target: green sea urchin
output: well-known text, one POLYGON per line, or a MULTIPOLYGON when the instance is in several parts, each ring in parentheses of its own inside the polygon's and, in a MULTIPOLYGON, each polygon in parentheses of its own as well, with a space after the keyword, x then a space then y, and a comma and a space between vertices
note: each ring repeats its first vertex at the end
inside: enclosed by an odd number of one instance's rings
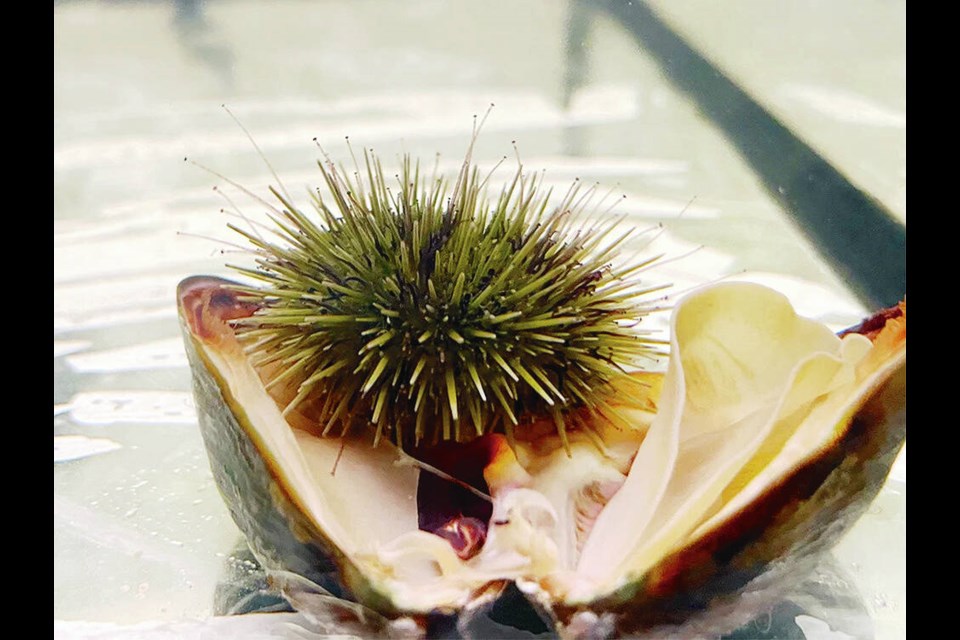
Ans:
POLYGON ((656 257, 618 266, 613 258, 632 234, 592 210, 594 190, 575 182, 556 205, 538 175, 527 175, 520 166, 495 200, 487 198, 486 181, 471 160, 471 151, 451 187, 447 180, 422 174, 420 164, 405 157, 394 189, 390 189, 380 159, 367 150, 352 176, 329 160, 318 162, 330 199, 313 193, 314 217, 300 210, 280 190, 270 189, 281 205, 272 212, 274 239, 234 226, 254 247, 256 267, 234 267, 262 285, 240 288, 243 300, 258 307, 252 316, 233 320, 237 335, 286 415, 296 413, 322 435, 339 436, 374 424, 376 442, 385 436, 403 446, 451 440, 465 442, 485 433, 504 432, 512 439, 514 428, 528 420, 551 419, 565 443, 567 429, 586 425, 571 408, 603 413, 610 385, 658 351, 659 342, 636 328, 640 319, 655 308, 648 295, 662 287, 638 282, 638 276, 656 257))

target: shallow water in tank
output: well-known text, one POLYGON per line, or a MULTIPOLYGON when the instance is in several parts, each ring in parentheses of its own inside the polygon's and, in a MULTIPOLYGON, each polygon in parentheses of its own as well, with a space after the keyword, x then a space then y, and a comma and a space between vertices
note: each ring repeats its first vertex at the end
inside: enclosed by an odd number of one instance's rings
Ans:
MULTIPOLYGON (((244 558, 233 555, 239 536, 213 484, 197 425, 174 302, 177 281, 196 273, 231 275, 226 265, 246 259, 226 223, 260 218, 266 207, 229 183, 265 197, 276 173, 296 198, 320 183, 317 158, 349 159, 349 149, 374 148, 388 166, 407 152, 450 174, 456 171, 469 142, 474 117, 491 109, 473 153, 476 163, 507 180, 520 162, 561 194, 574 179, 597 185, 597 200, 639 231, 631 249, 666 259, 647 274, 651 282, 670 284, 664 304, 696 286, 722 278, 751 279, 787 293, 799 311, 839 329, 857 322, 868 311, 788 218, 727 140, 610 15, 585 2, 323 2, 221 0, 217 2, 55 2, 54 225, 54 616, 63 637, 82 637, 83 624, 202 621, 211 615, 214 589, 229 569, 244 571, 244 558)), ((789 20, 776 19, 760 2, 743 2, 740 15, 722 15, 711 3, 648 3, 845 174, 905 221, 905 105, 900 34, 904 20, 902 4, 876 1, 841 10, 827 20, 820 2, 793 3, 789 20), (838 71, 837 59, 857 59, 856 81, 838 71), (754 37, 752 57, 736 47, 738 38, 754 37), (864 29, 858 12, 870 12, 873 29, 864 29)), ((879 639, 905 634, 905 452, 873 507, 834 552, 838 563, 858 587, 879 639)), ((666 313, 647 320, 653 329, 666 331, 666 313)))

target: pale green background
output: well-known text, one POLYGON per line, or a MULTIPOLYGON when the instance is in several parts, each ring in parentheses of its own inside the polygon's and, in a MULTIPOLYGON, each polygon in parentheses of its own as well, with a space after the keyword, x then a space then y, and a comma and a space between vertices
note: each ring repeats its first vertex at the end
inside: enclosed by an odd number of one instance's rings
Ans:
MULTIPOLYGON (((210 187, 224 181, 183 160, 185 156, 262 194, 273 178, 243 132, 219 105, 224 104, 242 121, 290 189, 298 193, 317 182, 315 136, 333 157, 345 159, 344 135, 391 161, 405 150, 454 169, 467 144, 473 116, 495 102, 475 154, 484 166, 509 155, 502 177, 511 173, 515 139, 524 165, 562 187, 576 176, 628 197, 618 208, 639 228, 663 223, 665 231, 648 249, 678 258, 653 275, 675 283, 674 292, 729 275, 769 282, 789 295, 801 310, 838 328, 856 321, 865 311, 798 233, 721 134, 661 74, 620 25, 603 15, 595 15, 586 41, 588 77, 564 106, 568 3, 530 0, 481 2, 333 0, 323 2, 222 0, 201 4, 203 24, 178 24, 174 5, 166 2, 62 2, 54 4, 54 347, 55 353, 54 616, 64 637, 79 637, 84 622, 200 621, 210 614, 212 591, 239 536, 214 488, 194 418, 172 295, 179 279, 195 273, 227 273, 223 261, 243 259, 230 253, 224 201, 210 187)), ((650 3, 671 25, 856 183, 905 221, 905 3, 900 1, 740 0, 662 0, 650 3)), ((836 551, 874 617, 877 639, 905 637, 905 461, 903 456, 877 503, 836 551)), ((263 207, 235 192, 231 195, 245 215, 258 216, 263 207)))

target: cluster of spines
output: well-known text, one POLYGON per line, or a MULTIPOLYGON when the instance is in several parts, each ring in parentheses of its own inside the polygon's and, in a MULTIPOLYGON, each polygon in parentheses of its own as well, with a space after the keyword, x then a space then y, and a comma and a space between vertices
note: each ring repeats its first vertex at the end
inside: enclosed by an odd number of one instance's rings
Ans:
POLYGON ((403 446, 442 440, 466 440, 491 431, 513 432, 524 420, 551 418, 564 441, 577 409, 606 413, 611 383, 660 346, 634 327, 650 309, 640 299, 661 287, 641 287, 635 278, 657 258, 638 261, 619 269, 612 265, 632 231, 621 232, 614 222, 585 219, 594 193, 575 182, 559 203, 551 207, 537 177, 525 175, 520 167, 492 205, 486 199, 485 182, 468 157, 451 190, 443 179, 421 177, 419 164, 405 158, 396 193, 387 184, 379 158, 365 151, 363 170, 358 166, 353 178, 329 161, 318 163, 332 200, 313 194, 317 220, 297 209, 285 194, 271 190, 282 206, 272 213, 279 242, 266 240, 260 233, 233 227, 254 245, 256 268, 234 267, 263 284, 240 290, 261 308, 253 317, 236 321, 236 329, 253 361, 266 375, 268 387, 286 403, 286 412, 296 411, 314 421, 320 434, 340 436, 373 424, 376 441, 385 435, 403 446))

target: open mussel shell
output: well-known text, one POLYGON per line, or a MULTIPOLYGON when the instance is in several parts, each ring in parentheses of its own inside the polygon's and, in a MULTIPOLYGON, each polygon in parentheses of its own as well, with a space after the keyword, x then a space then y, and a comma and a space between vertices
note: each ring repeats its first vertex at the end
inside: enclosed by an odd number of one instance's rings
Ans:
POLYGON ((621 421, 636 422, 637 428, 611 427, 608 444, 573 438, 567 448, 522 440, 497 448, 502 436, 486 436, 491 458, 480 461, 494 505, 481 551, 458 557, 452 541, 418 527, 418 511, 424 509, 420 468, 396 463, 403 454, 387 442, 374 447, 369 438, 322 439, 294 418, 288 422, 247 359, 229 323, 257 312, 226 280, 196 276, 180 283, 178 299, 200 424, 215 480, 233 517, 276 587, 301 611, 371 636, 473 635, 471 621, 497 607, 498 620, 510 628, 510 615, 534 617, 562 637, 715 637, 734 630, 776 605, 860 516, 880 490, 905 439, 906 394, 905 306, 882 313, 841 339, 822 326, 797 317, 782 296, 754 284, 722 283, 694 293, 678 303, 673 317, 670 367, 666 374, 641 374, 646 392, 623 386, 621 421), (580 497, 620 473, 620 481, 594 507, 587 532, 572 542, 554 533, 565 524, 563 484, 580 497), (588 467, 600 469, 604 480, 575 485, 588 467), (526 607, 503 607, 504 598, 525 600, 526 607), (542 539, 553 551, 523 544, 542 539), (523 470, 506 474, 507 462, 523 470))

